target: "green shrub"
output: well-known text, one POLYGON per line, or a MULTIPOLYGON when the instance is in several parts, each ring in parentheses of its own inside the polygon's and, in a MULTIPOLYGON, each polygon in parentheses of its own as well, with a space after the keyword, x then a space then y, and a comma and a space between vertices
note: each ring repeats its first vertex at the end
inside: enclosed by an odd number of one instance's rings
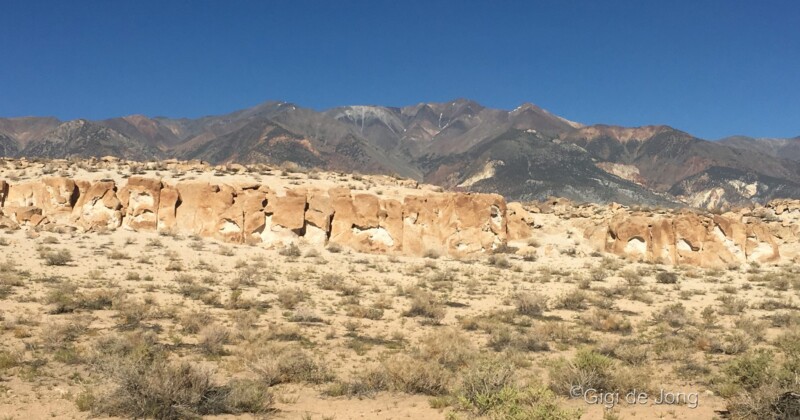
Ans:
POLYGON ((556 393, 567 396, 576 388, 581 390, 594 389, 600 392, 627 392, 633 389, 642 390, 648 390, 650 386, 650 372, 638 367, 627 367, 621 366, 612 359, 590 348, 583 348, 578 350, 572 360, 561 358, 551 363, 549 368, 550 378, 550 388, 556 393))
POLYGON ((773 379, 775 372, 773 365, 773 353, 763 349, 758 349, 742 355, 738 357, 722 368, 721 382, 720 393, 729 397, 740 391, 752 391, 760 387, 773 379))

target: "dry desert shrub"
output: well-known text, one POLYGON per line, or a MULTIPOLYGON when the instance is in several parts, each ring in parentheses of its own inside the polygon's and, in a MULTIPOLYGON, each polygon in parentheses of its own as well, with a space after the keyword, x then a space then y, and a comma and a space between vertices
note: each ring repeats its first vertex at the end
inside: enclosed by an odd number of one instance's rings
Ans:
POLYGON ((303 290, 298 288, 287 288, 280 289, 277 294, 277 299, 279 303, 283 308, 288 309, 294 309, 298 304, 308 300, 309 294, 303 290))
POLYGON ((184 332, 188 334, 196 334, 207 325, 211 324, 213 321, 213 316, 209 313, 205 311, 190 311, 185 313, 180 317, 179 322, 184 332))
POLYGON ((557 299, 557 306, 558 308, 576 311, 587 309, 587 303, 589 296, 586 291, 579 289, 575 289, 562 295, 557 299))
POLYGON ((548 298, 547 297, 537 293, 527 292, 518 292, 511 298, 518 314, 523 315, 536 317, 537 316, 541 316, 547 309, 548 298))
POLYGON ((477 351, 474 346, 472 340, 466 335, 454 328, 444 328, 446 329, 431 332, 425 335, 421 340, 418 350, 419 358, 423 360, 431 360, 452 371, 465 367, 477 357, 477 351))
POLYGON ((578 420, 581 415, 581 410, 565 409, 560 406, 559 401, 553 392, 546 388, 536 385, 518 386, 514 380, 514 373, 515 367, 505 362, 494 359, 484 359, 470 367, 462 376, 455 396, 458 409, 483 418, 571 420, 578 420))
POLYGON ((203 353, 210 356, 221 356, 226 354, 225 345, 230 343, 231 333, 229 329, 223 326, 216 324, 211 324, 199 330, 198 346, 203 353))
POLYGON ((427 318, 432 324, 437 324, 445 317, 445 309, 436 297, 431 292, 420 289, 416 289, 411 292, 411 307, 403 313, 404 316, 411 317, 422 317, 427 318))
POLYGON ((503 255, 493 254, 488 257, 487 262, 490 266, 501 268, 509 268, 511 265, 507 258, 503 255))
POLYGON ((354 304, 347 306, 345 311, 346 315, 350 317, 367 319, 374 320, 380 320, 384 314, 384 310, 380 308, 363 306, 361 305, 354 304))
POLYGON ((657 283, 666 284, 676 284, 678 281, 678 275, 673 272, 669 272, 663 271, 665 272, 660 272, 656 275, 656 279, 657 283))
POLYGON ((225 385, 215 384, 212 371, 187 362, 170 361, 164 348, 158 345, 155 336, 141 333, 133 333, 128 335, 108 337, 96 343, 92 365, 93 371, 111 384, 110 388, 95 395, 91 390, 80 399, 96 415, 106 415, 137 418, 179 419, 194 418, 205 415, 248 412, 261 414, 271 410, 272 398, 266 386, 258 382, 234 380, 225 385))
POLYGON ((344 284, 344 279, 341 275, 333 273, 327 273, 322 276, 317 283, 318 287, 324 290, 339 290, 344 284))
POLYGON ((549 368, 550 388, 556 393, 567 396, 576 388, 581 390, 594 389, 600 392, 617 392, 624 393, 634 389, 648 391, 650 383, 649 373, 645 369, 621 366, 612 359, 591 348, 580 348, 571 360, 560 358, 552 362, 549 368))
POLYGON ((453 374, 437 363, 404 354, 398 354, 388 359, 383 364, 391 389, 412 394, 437 395, 446 394, 449 390, 449 385, 453 374))
POLYGON ((286 257, 295 258, 302 256, 302 251, 297 244, 292 243, 287 246, 285 246, 279 250, 279 254, 286 257))
POLYGON ((630 334, 632 330, 632 326, 629 320, 617 313, 604 309, 596 308, 582 318, 589 325, 597 331, 606 332, 613 332, 625 334, 630 334))
POLYGON ((692 316, 687 311, 685 307, 681 302, 668 305, 653 314, 653 318, 654 322, 663 322, 674 328, 682 327, 693 322, 692 316))
POLYGON ((323 364, 316 360, 305 350, 294 344, 282 344, 254 342, 241 349, 239 355, 245 366, 258 377, 260 381, 270 386, 285 383, 303 383, 318 384, 332 381, 335 377, 323 364))
POLYGON ((72 262, 73 258, 71 252, 66 249, 56 250, 52 250, 45 248, 40 251, 40 257, 44 260, 46 265, 53 266, 64 266, 72 262))
POLYGON ((727 399, 727 407, 733 419, 769 418, 774 419, 792 419, 800 417, 800 395, 795 394, 797 369, 796 349, 800 348, 795 335, 790 339, 789 348, 784 347, 787 343, 778 343, 785 353, 783 358, 779 358, 771 351, 764 349, 756 349, 740 355, 722 367, 720 374, 712 381, 718 393, 727 399))

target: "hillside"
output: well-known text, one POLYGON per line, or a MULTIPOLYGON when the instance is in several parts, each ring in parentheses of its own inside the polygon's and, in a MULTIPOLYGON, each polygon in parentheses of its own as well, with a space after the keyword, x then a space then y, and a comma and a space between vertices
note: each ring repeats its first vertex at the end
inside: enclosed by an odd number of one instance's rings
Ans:
POLYGON ((402 107, 370 106, 343 106, 320 112, 285 102, 269 102, 227 114, 190 119, 134 115, 97 121, 78 120, 62 122, 52 118, 26 117, 0 120, 0 156, 61 158, 114 156, 135 160, 172 158, 205 160, 211 163, 290 163, 303 167, 348 172, 387 174, 433 183, 451 189, 499 193, 510 199, 545 199, 549 194, 586 202, 636 204, 726 206, 777 198, 798 198, 794 185, 800 184, 800 139, 755 139, 739 137, 712 143, 668 126, 625 127, 602 125, 585 126, 551 113, 528 102, 511 111, 489 108, 465 98, 449 102, 419 104, 402 107), (749 182, 762 178, 758 194, 743 194, 718 186, 749 182))

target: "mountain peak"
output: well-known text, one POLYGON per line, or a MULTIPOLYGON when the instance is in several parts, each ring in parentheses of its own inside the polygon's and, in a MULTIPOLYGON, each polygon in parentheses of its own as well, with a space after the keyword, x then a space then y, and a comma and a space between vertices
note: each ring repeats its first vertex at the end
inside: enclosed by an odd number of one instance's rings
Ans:
POLYGON ((513 110, 510 112, 515 113, 517 113, 530 110, 530 111, 541 112, 545 112, 542 108, 532 103, 528 102, 524 102, 513 110))
POLYGON ((530 102, 524 102, 509 113, 513 117, 524 114, 530 113, 556 119, 572 128, 578 129, 585 126, 583 124, 570 120, 554 114, 530 102))

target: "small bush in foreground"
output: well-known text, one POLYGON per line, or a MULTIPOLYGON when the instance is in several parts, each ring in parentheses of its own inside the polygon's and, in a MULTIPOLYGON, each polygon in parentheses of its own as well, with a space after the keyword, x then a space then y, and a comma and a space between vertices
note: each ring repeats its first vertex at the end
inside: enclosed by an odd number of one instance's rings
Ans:
POLYGON ((80 401, 83 409, 90 407, 94 415, 104 415, 139 418, 178 419, 193 418, 205 415, 248 412, 260 414, 271 410, 272 399, 265 385, 253 381, 242 382, 235 380, 225 385, 217 385, 212 381, 213 371, 201 368, 187 362, 168 361, 165 351, 155 344, 155 337, 134 333, 124 338, 110 338, 97 345, 94 365, 95 371, 112 383, 111 389, 102 396, 83 395, 80 401))
POLYGON ((64 266, 68 264, 73 261, 72 255, 69 250, 63 249, 56 251, 51 251, 47 250, 40 253, 40 257, 45 260, 46 265, 53 266, 64 266))

